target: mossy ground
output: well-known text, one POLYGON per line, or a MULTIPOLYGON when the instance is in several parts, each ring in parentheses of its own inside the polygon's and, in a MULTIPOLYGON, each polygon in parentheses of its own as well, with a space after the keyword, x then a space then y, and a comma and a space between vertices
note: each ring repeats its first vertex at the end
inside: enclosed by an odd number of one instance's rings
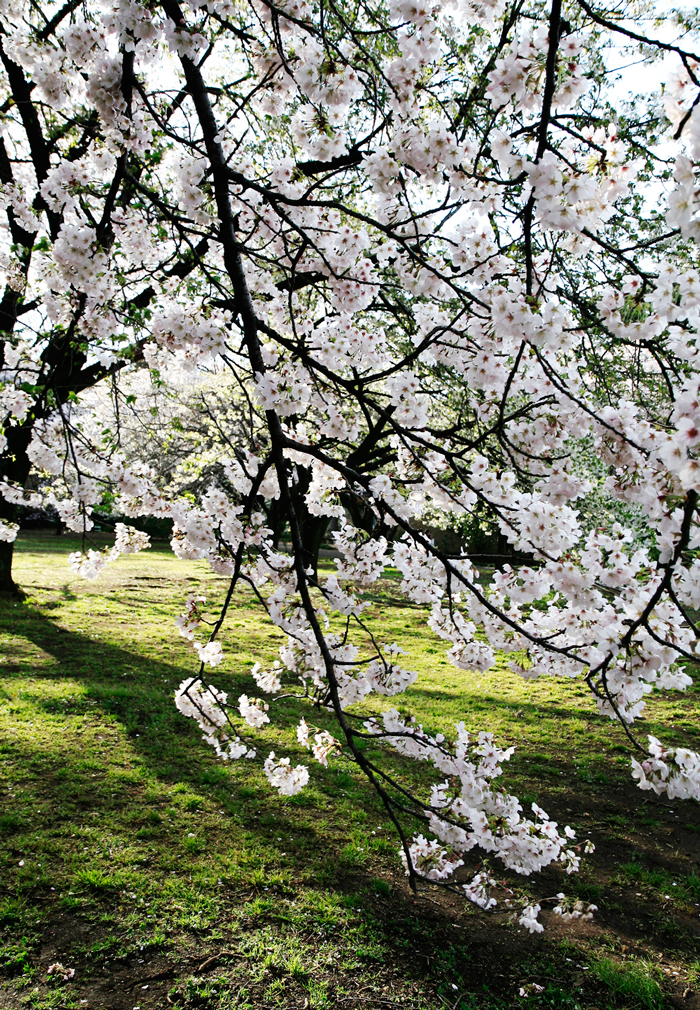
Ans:
MULTIPOLYGON (((578 877, 548 871, 538 881, 506 877, 523 894, 575 893, 600 906, 594 922, 566 924, 544 912, 545 933, 531 938, 513 925, 479 914, 459 900, 430 890, 415 898, 406 886, 389 820, 369 786, 345 758, 311 770, 311 784, 301 795, 282 802, 269 791, 258 761, 223 766, 172 704, 173 688, 195 668, 191 647, 175 634, 174 620, 191 590, 221 600, 226 585, 202 564, 176 561, 164 546, 116 562, 95 584, 76 580, 65 562, 71 540, 27 532, 18 539, 16 577, 27 592, 26 600, 0 599, 0 1007, 148 1010, 157 1007, 403 1008, 610 1007, 700 1007, 700 808, 693 802, 670 804, 634 789, 625 739, 597 713, 581 683, 541 680, 525 684, 502 664, 482 677, 454 670, 425 624, 425 614, 402 599, 388 578, 371 593, 370 617, 380 624, 382 642, 399 642, 408 652, 403 664, 421 674, 401 704, 433 731, 449 732, 458 718, 518 748, 502 779, 507 787, 597 843, 578 877), (47 966, 57 960, 76 971, 70 982, 46 976, 47 966)), ((281 637, 246 593, 237 600, 222 640, 228 659, 211 680, 233 694, 257 692, 249 671, 255 660, 273 660, 281 637)), ((642 731, 700 749, 700 691, 652 700, 642 731)), ((301 710, 293 704, 259 738, 260 748, 301 758, 292 731, 301 710)), ((394 762, 397 773, 420 788, 423 768, 394 762)))

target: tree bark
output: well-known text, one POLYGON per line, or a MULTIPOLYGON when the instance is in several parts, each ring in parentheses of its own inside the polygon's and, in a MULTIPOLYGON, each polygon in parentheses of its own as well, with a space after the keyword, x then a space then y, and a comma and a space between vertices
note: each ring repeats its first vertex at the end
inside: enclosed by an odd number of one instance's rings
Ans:
MULTIPOLYGON (((293 500, 303 546, 303 556, 304 568, 313 570, 313 578, 316 578, 321 545, 330 524, 330 518, 326 516, 319 516, 309 513, 305 498, 310 486, 312 475, 309 468, 299 467, 297 471, 298 481, 290 486, 290 494, 293 500)), ((270 502, 266 509, 266 522, 272 528, 275 547, 288 527, 288 515, 283 503, 278 499, 270 502)))
MULTIPOLYGON (((31 426, 8 427, 5 432, 8 443, 6 453, 0 461, 0 480, 4 480, 24 487, 31 468, 31 463, 27 456, 27 450, 31 437, 31 426)), ((12 569, 14 554, 14 542, 0 541, 0 593, 10 593, 16 595, 23 595, 22 590, 13 580, 12 569)), ((8 523, 17 521, 18 509, 16 505, 9 502, 0 494, 0 520, 8 523)))
MULTIPOLYGON (((17 595, 20 591, 12 578, 12 566, 14 550, 14 543, 0 540, 0 594, 6 593, 17 595)), ((0 495, 0 520, 8 523, 16 521, 16 506, 6 501, 0 495)))

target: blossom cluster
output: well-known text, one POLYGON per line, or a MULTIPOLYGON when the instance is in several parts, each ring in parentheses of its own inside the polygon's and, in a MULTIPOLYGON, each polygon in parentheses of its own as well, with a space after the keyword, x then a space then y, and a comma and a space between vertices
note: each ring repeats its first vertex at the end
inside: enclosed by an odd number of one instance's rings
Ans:
MULTIPOLYGON (((88 549, 85 553, 79 551, 71 552, 68 557, 68 561, 74 572, 82 578, 93 579, 99 577, 107 564, 116 560, 123 554, 133 554, 150 547, 150 539, 147 533, 121 523, 115 523, 115 541, 112 547, 106 547, 101 550, 88 549)), ((59 509, 59 513, 65 522, 66 512, 59 509)), ((74 499, 70 499, 71 504, 76 504, 74 499)))

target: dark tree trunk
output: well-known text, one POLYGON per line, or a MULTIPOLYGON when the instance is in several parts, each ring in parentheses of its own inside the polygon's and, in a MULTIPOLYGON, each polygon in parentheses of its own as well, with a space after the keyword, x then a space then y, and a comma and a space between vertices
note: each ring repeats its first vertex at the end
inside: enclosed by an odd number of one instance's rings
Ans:
MULTIPOLYGON (((309 468, 297 467, 298 481, 291 487, 291 494, 302 540, 304 567, 312 570, 316 578, 320 548, 330 523, 330 518, 326 516, 319 516, 309 513, 305 500, 311 481, 312 474, 309 468)), ((279 500, 272 500, 266 508, 267 525, 273 529, 273 541, 276 547, 283 535, 287 526, 287 514, 279 500)))
MULTIPOLYGON (((14 543, 0 540, 0 594, 5 593, 18 594, 19 590, 12 577, 12 567, 14 543)), ((0 495, 0 520, 8 523, 16 521, 16 506, 6 501, 0 495)))
POLYGON ((329 524, 329 517, 312 515, 308 511, 304 502, 297 510, 297 517, 302 539, 302 555, 305 568, 313 570, 316 579, 320 549, 329 524))
POLYGON ((316 579, 320 548, 330 521, 330 517, 311 514, 308 510, 305 499, 312 480, 312 472, 310 468, 297 467, 298 481, 293 485, 292 496, 302 542, 302 553, 304 568, 313 570, 313 578, 316 579))
MULTIPOLYGON (((27 456, 27 448, 31 439, 31 428, 28 423, 26 426, 8 427, 5 432, 8 442, 6 453, 0 461, 0 479, 24 486, 30 471, 31 464, 27 456)), ((21 590, 13 580, 12 571, 14 552, 14 542, 0 541, 0 593, 11 593, 15 595, 23 595, 21 590)), ((0 520, 8 523, 17 521, 18 506, 7 502, 0 493, 0 520)))
POLYGON ((272 542, 275 550, 278 549, 280 540, 283 538, 287 524, 287 518, 281 506, 279 500, 271 500, 265 503, 266 524, 272 531, 272 542))
POLYGON ((346 492, 341 492, 340 498, 342 503, 350 517, 353 525, 369 534, 373 534, 377 526, 377 518, 370 508, 368 507, 354 495, 346 492))

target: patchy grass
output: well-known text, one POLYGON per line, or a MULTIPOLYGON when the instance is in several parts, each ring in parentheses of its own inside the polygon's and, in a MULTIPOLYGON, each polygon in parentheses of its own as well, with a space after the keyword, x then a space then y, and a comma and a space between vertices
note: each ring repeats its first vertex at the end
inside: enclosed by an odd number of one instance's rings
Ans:
POLYGON ((593 972, 610 991, 618 1005, 637 1007, 641 1010, 663 1010, 666 1003, 658 978, 660 974, 658 967, 652 963, 641 961, 620 964, 608 957, 604 957, 593 963, 593 972))
MULTIPOLYGON (((518 748, 502 780, 506 786, 595 841, 598 850, 572 879, 549 870, 540 881, 506 878, 523 894, 571 892, 600 906, 594 923, 564 924, 545 912, 546 933, 534 938, 434 891, 414 897, 407 891, 389 821, 368 784, 343 757, 326 770, 314 765, 308 790, 283 802, 271 794, 258 763, 220 764, 172 703, 173 690, 194 668, 192 649, 176 635, 173 623, 189 591, 220 601, 226 584, 200 564, 179 562, 163 548, 118 560, 96 584, 77 581, 66 565, 70 539, 23 533, 18 542, 18 578, 29 594, 23 603, 0 602, 0 1005, 4 1008, 88 1007, 103 1010, 176 1006, 187 1007, 434 1008, 497 1010, 515 1005, 572 1008, 662 1007, 663 1001, 699 1010, 699 805, 661 802, 631 785, 627 748, 576 682, 521 681, 502 664, 481 677, 453 669, 417 607, 406 604, 390 577, 370 593, 369 617, 380 624, 380 640, 401 643, 420 678, 400 703, 433 731, 450 732, 458 718, 518 748), (76 971, 70 980, 46 972, 55 960, 76 971)), ((212 680, 233 695, 256 692, 250 666, 274 659, 282 635, 265 623, 249 595, 240 595, 222 640, 228 658, 212 680)), ((699 693, 654 699, 643 731, 700 749, 699 693)), ((292 731, 302 709, 293 704, 258 739, 262 755, 272 749, 302 759, 292 731)), ((392 759, 397 774, 425 789, 424 768, 392 759)))

